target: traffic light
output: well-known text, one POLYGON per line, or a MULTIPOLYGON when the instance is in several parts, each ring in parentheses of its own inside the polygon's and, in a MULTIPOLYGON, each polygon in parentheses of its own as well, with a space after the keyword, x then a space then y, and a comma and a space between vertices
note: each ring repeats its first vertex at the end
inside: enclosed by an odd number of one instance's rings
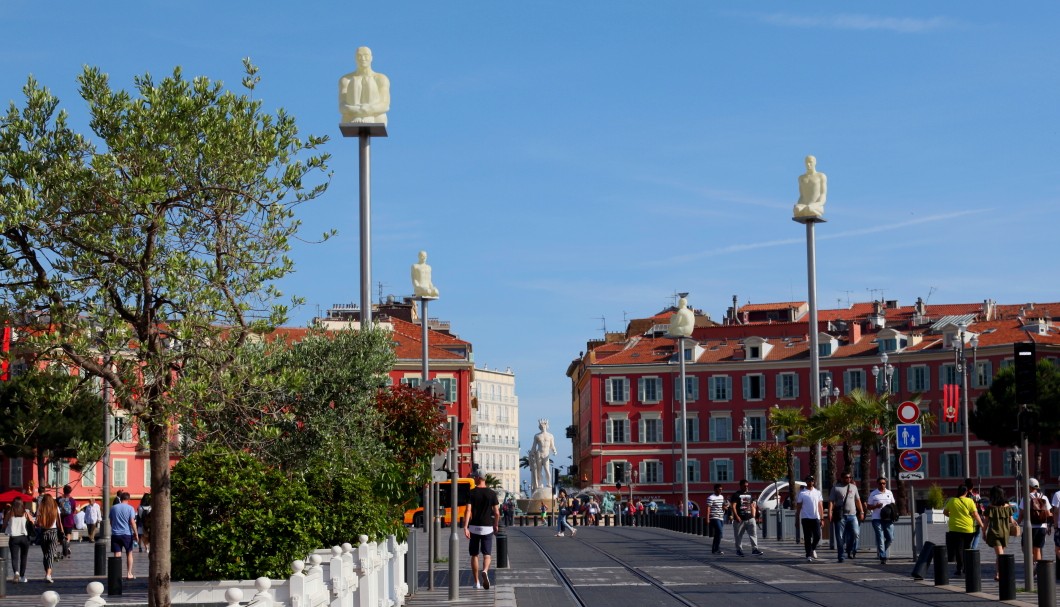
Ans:
POLYGON ((1016 404, 1034 404, 1037 399, 1037 380, 1035 348, 1035 343, 1014 343, 1016 404))

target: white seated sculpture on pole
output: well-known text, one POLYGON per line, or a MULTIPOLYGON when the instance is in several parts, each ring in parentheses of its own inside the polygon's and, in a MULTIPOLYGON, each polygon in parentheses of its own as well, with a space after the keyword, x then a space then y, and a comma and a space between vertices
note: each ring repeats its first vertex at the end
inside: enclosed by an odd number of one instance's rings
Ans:
POLYGON ((372 51, 367 47, 361 46, 356 51, 357 70, 341 77, 339 83, 339 106, 342 123, 374 123, 387 124, 387 114, 390 106, 390 83, 386 76, 372 70, 372 51))
POLYGON ((795 218, 819 218, 823 217, 827 193, 827 179, 824 173, 815 171, 816 160, 814 156, 808 155, 805 160, 807 171, 798 177, 799 191, 800 197, 794 207, 793 213, 795 218))
POLYGON ((538 420, 540 431, 535 435, 533 444, 528 454, 528 459, 531 475, 531 493, 534 498, 542 497, 551 493, 552 479, 552 472, 550 456, 557 453, 554 437, 548 430, 549 421, 543 418, 538 420))
POLYGON ((682 338, 691 336, 694 328, 695 321, 693 312, 687 306, 687 300, 683 297, 678 300, 678 309, 671 318, 668 330, 668 335, 672 337, 682 338))
POLYGON ((417 297, 434 298, 439 298, 439 290, 433 285, 432 278, 432 271, 431 266, 426 263, 427 255, 426 251, 419 251, 419 262, 411 266, 411 275, 414 288, 414 294, 417 297))

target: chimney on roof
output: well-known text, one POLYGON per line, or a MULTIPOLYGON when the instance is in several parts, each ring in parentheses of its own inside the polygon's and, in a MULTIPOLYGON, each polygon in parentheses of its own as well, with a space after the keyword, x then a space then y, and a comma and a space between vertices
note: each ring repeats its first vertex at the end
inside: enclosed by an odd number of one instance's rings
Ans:
POLYGON ((899 307, 898 304, 898 300, 886 300, 885 303, 885 307, 888 309, 896 309, 899 307))
POLYGON ((848 337, 851 345, 858 343, 861 337, 862 333, 862 323, 855 321, 851 321, 849 325, 848 337))
POLYGON ((996 309, 996 302, 991 299, 985 299, 983 303, 982 310, 983 317, 984 321, 991 321, 995 319, 996 309))
POLYGON ((925 324, 926 314, 926 305, 922 297, 918 297, 914 309, 914 314, 912 320, 912 326, 919 326, 925 324))
POLYGON ((884 328, 886 321, 883 303, 879 301, 873 301, 873 312, 868 317, 869 323, 875 328, 879 329, 884 328))

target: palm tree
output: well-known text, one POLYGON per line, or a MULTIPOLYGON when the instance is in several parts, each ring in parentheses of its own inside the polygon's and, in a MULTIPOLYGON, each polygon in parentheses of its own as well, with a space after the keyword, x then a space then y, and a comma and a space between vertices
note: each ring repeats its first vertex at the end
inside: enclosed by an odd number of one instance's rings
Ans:
MULTIPOLYGON (((827 469, 827 477, 819 480, 819 487, 822 491, 835 485, 837 469, 837 455, 835 445, 846 442, 848 438, 846 428, 846 422, 843 418, 843 412, 834 404, 819 409, 812 414, 807 421, 806 435, 808 440, 814 443, 819 442, 826 447, 827 469)), ((845 467, 850 467, 848 462, 845 467)))
POLYGON ((484 479, 486 487, 492 489, 498 489, 502 488, 502 481, 493 475, 488 473, 487 473, 484 479))
POLYGON ((519 460, 519 468, 529 468, 530 466, 529 457, 526 455, 522 455, 519 460))
MULTIPOLYGON (((770 412, 769 421, 770 427, 773 433, 778 436, 783 435, 787 465, 787 477, 789 485, 789 493, 794 503, 795 495, 794 452, 796 446, 803 444, 803 434, 806 429, 807 419, 801 407, 787 407, 783 408, 775 407, 770 412)), ((813 469, 817 468, 815 462, 811 462, 813 469)), ((780 496, 778 491, 778 507, 780 503, 780 496)))

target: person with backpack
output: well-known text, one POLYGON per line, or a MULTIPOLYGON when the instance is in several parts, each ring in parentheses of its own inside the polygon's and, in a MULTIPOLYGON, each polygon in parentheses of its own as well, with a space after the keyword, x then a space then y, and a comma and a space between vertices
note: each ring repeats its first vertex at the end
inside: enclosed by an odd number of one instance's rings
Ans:
POLYGON ((57 500, 59 510, 62 521, 62 525, 65 532, 61 537, 62 545, 62 555, 64 558, 71 555, 70 545, 72 531, 75 529, 76 501, 72 496, 72 487, 68 484, 63 487, 63 496, 57 500))
POLYGON ((1048 531, 1049 526, 1052 521, 1051 510, 1048 498, 1040 490, 1039 480, 1031 477, 1028 482, 1030 502, 1029 508, 1024 508, 1024 500, 1020 499, 1019 508, 1019 524, 1022 525, 1029 511, 1032 535, 1033 559, 1035 567, 1042 558, 1042 551, 1048 531))
POLYGON ((964 557, 964 551, 970 548, 972 540, 977 528, 982 529, 984 525, 977 506, 968 496, 968 488, 964 485, 960 485, 957 490, 957 495, 949 500, 946 504, 943 512, 948 517, 947 549, 954 552, 956 564, 956 577, 963 577, 965 568, 964 557))

